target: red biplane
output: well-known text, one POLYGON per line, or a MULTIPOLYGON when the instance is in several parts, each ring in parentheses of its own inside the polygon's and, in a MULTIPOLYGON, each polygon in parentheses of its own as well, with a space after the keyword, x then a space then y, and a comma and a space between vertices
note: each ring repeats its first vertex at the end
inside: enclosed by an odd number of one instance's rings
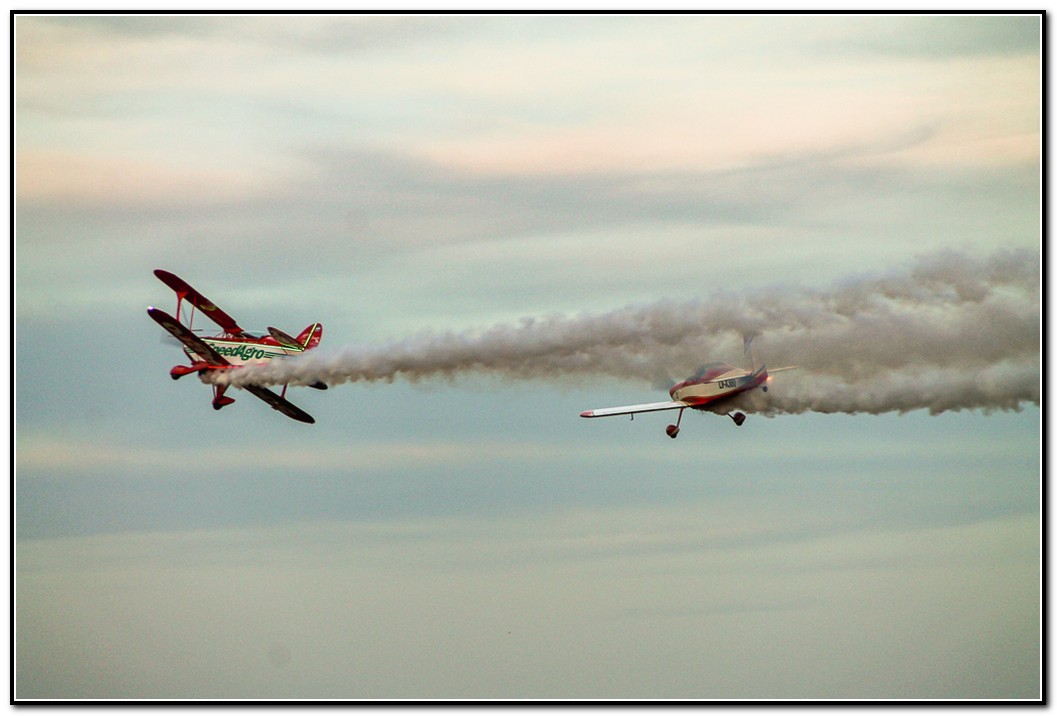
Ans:
MULTIPOLYGON (((191 365, 176 365, 169 371, 173 381, 194 372, 203 376, 218 371, 227 371, 249 364, 265 363, 273 359, 298 355, 317 346, 322 338, 322 323, 312 323, 294 338, 274 327, 268 327, 268 335, 248 332, 240 327, 236 321, 184 281, 170 272, 158 269, 153 272, 161 281, 174 290, 177 296, 176 319, 160 309, 152 307, 147 308, 148 315, 184 345, 184 350, 191 361, 191 365), (201 311, 222 329, 224 333, 214 336, 199 336, 192 327, 195 309, 201 311), (187 326, 180 319, 185 299, 191 306, 187 326)), ((315 423, 311 416, 285 399, 286 385, 280 395, 262 386, 248 385, 244 388, 290 418, 307 423, 315 423)), ((227 386, 213 384, 213 407, 217 410, 236 401, 225 395, 227 386)), ((326 384, 317 381, 309 386, 318 389, 326 389, 326 384)))

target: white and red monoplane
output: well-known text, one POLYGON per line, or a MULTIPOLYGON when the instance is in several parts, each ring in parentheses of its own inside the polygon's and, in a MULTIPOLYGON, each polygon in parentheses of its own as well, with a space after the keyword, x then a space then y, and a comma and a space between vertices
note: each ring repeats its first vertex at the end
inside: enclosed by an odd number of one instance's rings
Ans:
MULTIPOLYGON (((268 327, 268 334, 252 333, 240 328, 236 321, 184 281, 170 272, 158 269, 153 272, 161 281, 174 290, 177 296, 176 318, 154 307, 147 308, 148 315, 183 344, 192 365, 176 365, 169 371, 173 381, 191 373, 205 374, 236 369, 244 365, 265 363, 273 359, 298 355, 317 346, 321 340, 323 327, 320 323, 312 323, 294 338, 274 327, 268 327), (214 336, 199 336, 192 327, 195 309, 201 311, 224 331, 214 336), (191 304, 190 316, 186 327, 179 319, 184 300, 191 304)), ((248 385, 244 388, 266 402, 274 409, 298 421, 315 423, 311 416, 285 399, 286 385, 279 395, 263 386, 248 385)), ((217 410, 234 402, 233 398, 224 395, 227 386, 213 384, 213 407, 217 410)), ((309 387, 327 389, 325 383, 315 382, 309 387)))
MULTIPOLYGON (((677 422, 666 427, 666 434, 673 439, 678 436, 683 412, 687 408, 704 411, 722 413, 722 405, 734 396, 758 388, 766 392, 773 373, 798 367, 790 366, 768 370, 765 366, 755 367, 756 361, 751 346, 751 338, 746 338, 744 344, 746 357, 753 366, 749 369, 737 368, 726 363, 714 362, 702 366, 690 377, 671 386, 669 393, 672 400, 653 403, 588 410, 581 413, 581 417, 590 418, 624 415, 634 415, 638 413, 671 410, 680 410, 677 422)), ((742 411, 726 412, 739 427, 747 417, 742 411)))

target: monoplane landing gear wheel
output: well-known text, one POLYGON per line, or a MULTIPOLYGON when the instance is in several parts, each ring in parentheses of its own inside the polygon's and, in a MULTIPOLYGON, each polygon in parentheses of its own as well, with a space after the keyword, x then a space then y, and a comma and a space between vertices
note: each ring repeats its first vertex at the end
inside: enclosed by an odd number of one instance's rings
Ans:
POLYGON ((729 415, 734 422, 737 426, 741 426, 745 422, 746 418, 745 414, 741 412, 736 412, 729 415))
POLYGON ((680 430, 679 426, 683 412, 683 407, 679 411, 679 415, 676 424, 672 425, 668 425, 666 428, 666 433, 670 438, 675 439, 678 435, 680 430))

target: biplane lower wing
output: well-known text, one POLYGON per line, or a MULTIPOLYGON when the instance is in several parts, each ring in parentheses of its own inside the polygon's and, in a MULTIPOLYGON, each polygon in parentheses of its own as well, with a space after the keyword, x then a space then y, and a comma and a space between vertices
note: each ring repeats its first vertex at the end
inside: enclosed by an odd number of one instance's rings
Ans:
POLYGON ((315 422, 313 417, 284 398, 265 387, 254 385, 248 385, 243 388, 253 394, 267 403, 274 409, 293 419, 303 422, 311 424, 315 422))
MULTIPOLYGON (((214 349, 171 316, 162 310, 150 307, 147 312, 152 319, 185 345, 188 349, 218 368, 230 367, 230 363, 214 349)), ((315 422, 313 417, 271 390, 261 386, 247 385, 245 389, 268 404, 274 409, 293 419, 310 424, 315 422)))
POLYGON ((147 311, 150 317, 192 351, 202 358, 217 366, 227 366, 231 364, 213 348, 170 315, 160 309, 149 307, 147 311))

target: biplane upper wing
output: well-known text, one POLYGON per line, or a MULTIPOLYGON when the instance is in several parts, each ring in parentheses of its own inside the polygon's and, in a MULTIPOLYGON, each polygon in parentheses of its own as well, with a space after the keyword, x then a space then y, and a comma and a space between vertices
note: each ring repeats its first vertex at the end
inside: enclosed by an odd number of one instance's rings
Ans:
POLYGON ((243 388, 267 403, 274 409, 284 414, 293 419, 303 422, 311 424, 315 422, 313 417, 284 398, 265 387, 254 385, 247 385, 243 388))
POLYGON ((242 335, 244 331, 235 320, 183 280, 170 272, 157 268, 154 273, 160 280, 176 292, 179 300, 187 300, 196 308, 201 311, 229 334, 236 335, 242 335))
POLYGON ((230 365, 229 361, 221 355, 217 351, 174 318, 160 309, 149 307, 147 311, 149 316, 162 327, 195 353, 212 364, 220 366, 230 365))

